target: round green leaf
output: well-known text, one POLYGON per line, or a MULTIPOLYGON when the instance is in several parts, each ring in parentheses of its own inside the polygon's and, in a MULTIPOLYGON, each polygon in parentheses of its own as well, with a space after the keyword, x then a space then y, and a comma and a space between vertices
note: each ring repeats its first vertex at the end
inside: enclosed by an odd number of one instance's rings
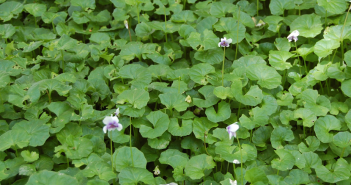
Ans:
POLYGON ((351 79, 350 79, 343 81, 341 84, 341 89, 344 94, 349 97, 351 97, 351 79))
POLYGON ((349 165, 347 161, 345 159, 341 158, 339 158, 335 164, 333 170, 331 171, 325 167, 326 166, 321 165, 316 168, 315 168, 317 176, 323 180, 323 181, 331 183, 335 183, 344 180, 349 179, 350 175, 349 165))
POLYGON ((333 116, 331 115, 326 115, 328 116, 318 118, 315 124, 314 130, 318 139, 322 142, 325 143, 329 143, 333 141, 333 135, 332 133, 328 133, 332 130, 340 130, 341 126, 341 124, 339 120, 333 116))
POLYGON ((176 109, 178 112, 185 111, 189 105, 185 100, 185 97, 182 95, 178 93, 166 93, 164 94, 160 94, 159 97, 161 101, 162 104, 166 106, 169 110, 176 109))
POLYGON ((26 162, 33 162, 39 159, 39 154, 35 152, 31 152, 27 150, 25 150, 21 152, 21 156, 23 157, 26 162))
POLYGON ((221 122, 227 120, 230 116, 231 112, 230 105, 224 101, 223 101, 218 104, 217 113, 213 106, 209 108, 206 109, 205 113, 209 120, 216 123, 219 122, 221 122))
POLYGON ((283 142, 286 141, 290 141, 294 139, 294 136, 292 130, 289 129, 284 127, 278 126, 280 127, 276 127, 272 132, 271 138, 270 138, 272 145, 273 148, 282 148, 283 146, 283 142))
POLYGON ((66 184, 73 185, 77 185, 79 184, 76 178, 70 176, 59 172, 56 172, 44 170, 37 173, 31 175, 27 183, 25 184, 30 185, 49 185, 47 184, 54 185, 61 185, 66 184))
POLYGON ((232 18, 226 17, 222 17, 218 23, 214 25, 214 28, 218 31, 223 32, 224 30, 227 34, 223 35, 228 39, 232 39, 232 44, 235 44, 241 42, 245 37, 245 33, 246 31, 245 26, 240 23, 238 24, 236 20, 232 18))
POLYGON ((187 154, 183 153, 178 150, 174 149, 169 149, 163 152, 162 152, 160 157, 159 160, 161 164, 167 164, 175 168, 179 166, 185 167, 187 163, 189 160, 189 158, 187 154))
POLYGON ((46 140, 50 137, 49 130, 50 127, 49 126, 44 124, 45 122, 41 120, 32 120, 30 121, 22 121, 15 124, 17 125, 14 125, 13 130, 25 130, 30 137, 29 144, 29 145, 34 147, 41 146, 45 143, 46 140))
POLYGON ((117 103, 122 104, 123 104, 126 102, 127 102, 133 105, 133 109, 134 108, 140 109, 146 106, 148 101, 150 100, 149 94, 147 91, 140 89, 136 89, 134 90, 126 90, 121 93, 117 98, 117 103))
POLYGON ((335 135, 334 135, 333 139, 333 143, 337 146, 341 148, 344 148, 351 145, 350 140, 351 142, 351 133, 346 131, 344 132, 339 132, 335 135))
POLYGON ((248 181, 253 184, 257 182, 262 182, 267 184, 268 183, 268 179, 266 174, 264 170, 258 167, 254 167, 246 171, 244 178, 248 181))
POLYGON ((194 54, 195 59, 199 60, 201 61, 212 65, 221 63, 223 60, 223 49, 219 48, 214 48, 216 49, 204 50, 196 51, 195 56, 194 54))
POLYGON ((305 14, 307 15, 302 15, 298 17, 292 22, 290 26, 290 30, 295 31, 293 30, 298 30, 301 36, 308 38, 312 38, 320 34, 323 28, 322 26, 321 17, 317 15, 313 14, 305 14))
POLYGON ((286 61, 294 55, 287 51, 270 51, 269 54, 269 64, 273 67, 278 70, 283 70, 288 69, 292 67, 291 63, 287 62, 286 61))
POLYGON ((281 84, 281 80, 282 78, 279 74, 274 68, 270 67, 265 64, 255 64, 247 67, 247 77, 251 80, 255 80, 259 81, 257 82, 261 87, 269 89, 273 89, 277 87, 281 84))
POLYGON ((170 120, 169 121, 168 115, 160 111, 154 111, 156 112, 152 112, 148 115, 146 117, 151 123, 153 127, 153 128, 149 126, 143 125, 141 125, 140 129, 140 133, 143 137, 150 138, 156 138, 162 135, 168 128, 170 120))
POLYGON ((329 12, 333 14, 342 14, 347 9, 348 5, 347 1, 343 0, 335 0, 331 1, 327 0, 317 0, 319 6, 321 6, 329 12))
POLYGON ((193 120, 187 120, 183 119, 179 120, 176 118, 172 118, 171 117, 170 122, 168 129, 168 133, 169 132, 174 136, 186 136, 190 134, 191 134, 192 130, 193 130, 192 126, 193 124, 193 120), (180 120, 181 124, 180 126, 179 122, 180 120))
POLYGON ((3 142, 0 142, 0 151, 4 151, 13 146, 21 148, 28 146, 30 140, 30 136, 24 131, 26 130, 11 130, 6 132, 0 136, 0 140, 3 142))
POLYGON ((163 149, 167 148, 167 147, 169 144, 171 140, 171 134, 167 132, 164 132, 162 135, 162 136, 155 138, 151 139, 151 138, 146 139, 148 140, 148 145, 152 148, 160 150, 163 149))
POLYGON ((146 168, 146 163, 147 163, 146 159, 144 155, 141 151, 134 147, 130 148, 131 147, 121 147, 114 152, 113 157, 113 165, 116 170, 116 171, 120 172, 125 168, 129 167, 146 168))
POLYGON ((47 8, 45 4, 33 3, 29 4, 24 5, 25 10, 29 12, 29 13, 35 17, 43 16, 41 15, 45 12, 47 8))
POLYGON ((191 179, 196 180, 194 179, 199 179, 205 176, 205 172, 209 172, 207 171, 210 170, 215 167, 215 164, 211 156, 208 156, 204 154, 200 154, 202 155, 199 155, 192 157, 186 165, 185 168, 185 174, 191 178, 191 179))
POLYGON ((127 167, 129 168, 125 168, 119 173, 118 178, 119 176, 119 182, 120 184, 131 185, 137 184, 140 182, 142 182, 146 184, 155 185, 155 181, 153 177, 153 174, 147 170, 143 168, 127 167))
POLYGON ((263 96, 262 91, 257 85, 251 86, 248 92, 244 95, 242 93, 242 82, 239 80, 234 80, 231 87, 231 91, 233 92, 233 96, 234 96, 236 100, 245 105, 255 106, 260 103, 262 102, 263 96))
POLYGON ((288 150, 284 149, 277 149, 279 150, 275 150, 275 152, 279 157, 279 159, 273 159, 272 162, 272 167, 281 171, 286 171, 292 169, 295 163, 295 158, 288 150))
POLYGON ((332 54, 333 50, 339 48, 340 46, 340 45, 339 41, 334 40, 330 40, 322 39, 315 44, 314 48, 314 52, 318 57, 322 57, 322 58, 327 56, 331 54, 332 54))

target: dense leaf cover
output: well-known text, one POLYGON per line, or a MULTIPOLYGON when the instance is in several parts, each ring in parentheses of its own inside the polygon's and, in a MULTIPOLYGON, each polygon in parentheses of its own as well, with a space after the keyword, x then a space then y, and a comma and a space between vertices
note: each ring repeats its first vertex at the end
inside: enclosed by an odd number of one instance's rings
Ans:
POLYGON ((262 184, 351 184, 351 50, 351 30, 350 1, 343 0, 144 0, 0 0, 0 184, 54 185, 163 184, 203 185, 262 184))

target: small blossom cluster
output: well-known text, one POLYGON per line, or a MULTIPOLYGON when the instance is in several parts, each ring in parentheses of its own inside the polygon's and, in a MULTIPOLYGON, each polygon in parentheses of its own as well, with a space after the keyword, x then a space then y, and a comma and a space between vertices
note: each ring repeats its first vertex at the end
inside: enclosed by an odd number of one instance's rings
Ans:
POLYGON ((123 125, 120 123, 119 122, 118 116, 119 114, 119 107, 114 114, 116 115, 114 115, 108 116, 103 119, 103 122, 105 125, 103 128, 104 133, 107 133, 107 131, 117 130, 120 131, 123 129, 123 125))

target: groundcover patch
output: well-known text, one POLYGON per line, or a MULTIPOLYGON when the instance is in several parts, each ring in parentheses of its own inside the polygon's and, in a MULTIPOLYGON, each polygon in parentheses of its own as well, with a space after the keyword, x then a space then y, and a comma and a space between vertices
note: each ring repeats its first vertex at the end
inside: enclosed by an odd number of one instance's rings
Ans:
POLYGON ((284 185, 311 184, 351 184, 351 50, 351 27, 350 2, 346 0, 211 0, 204 1, 186 0, 0 0, 0 184, 29 185, 84 185, 135 185, 139 184, 156 185, 196 185, 279 184, 284 185))

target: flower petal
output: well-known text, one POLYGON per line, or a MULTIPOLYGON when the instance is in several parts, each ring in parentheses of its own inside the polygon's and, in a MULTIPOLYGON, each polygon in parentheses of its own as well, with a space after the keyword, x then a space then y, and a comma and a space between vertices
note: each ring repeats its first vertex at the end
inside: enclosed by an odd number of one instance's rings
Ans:
POLYGON ((106 125, 110 124, 109 123, 113 121, 113 120, 112 116, 107 116, 103 119, 103 123, 106 125))
POLYGON ((231 38, 227 40, 228 44, 231 44, 232 43, 232 39, 231 38))
POLYGON ((104 126, 103 128, 103 132, 106 133, 107 131, 107 126, 104 126))
POLYGON ((123 125, 119 123, 118 124, 117 130, 120 131, 123 129, 123 125))

